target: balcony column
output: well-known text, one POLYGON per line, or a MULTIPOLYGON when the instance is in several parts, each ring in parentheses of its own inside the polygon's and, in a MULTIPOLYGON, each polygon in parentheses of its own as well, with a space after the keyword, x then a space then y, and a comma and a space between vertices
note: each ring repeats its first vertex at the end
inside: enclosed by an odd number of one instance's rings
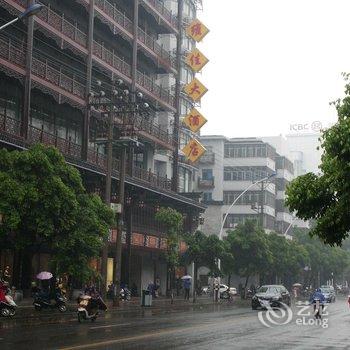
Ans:
POLYGON ((177 70, 175 100, 176 111, 174 115, 174 125, 173 138, 175 149, 173 156, 173 166, 172 189, 174 192, 178 192, 179 186, 179 133, 181 110, 181 80, 182 54, 183 28, 183 0, 178 0, 178 30, 179 32, 177 36, 177 50, 176 54, 177 70))
MULTIPOLYGON (((26 73, 24 85, 23 111, 21 129, 21 134, 26 140, 28 137, 28 132, 30 116, 31 96, 32 67, 33 43, 34 21, 34 16, 29 16, 27 19, 27 34, 26 57, 26 73)), ((34 0, 27 0, 27 7, 34 4, 34 0)))
POLYGON ((93 44, 94 22, 94 10, 95 0, 90 0, 89 7, 89 19, 87 45, 88 50, 87 63, 86 85, 86 89, 85 96, 87 105, 85 110, 83 122, 83 127, 82 150, 82 159, 87 160, 88 147, 89 141, 89 131, 91 111, 88 105, 89 98, 89 94, 91 90, 92 76, 92 64, 93 44))

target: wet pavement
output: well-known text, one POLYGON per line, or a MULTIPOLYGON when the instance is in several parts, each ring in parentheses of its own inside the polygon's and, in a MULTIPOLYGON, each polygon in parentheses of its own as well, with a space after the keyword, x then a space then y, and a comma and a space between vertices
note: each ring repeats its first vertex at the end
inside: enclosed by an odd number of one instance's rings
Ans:
POLYGON ((296 305, 292 307, 293 314, 286 313, 280 317, 282 313, 275 309, 275 315, 264 311, 260 313, 260 321, 258 311, 253 311, 249 308, 225 303, 218 305, 202 305, 194 309, 189 305, 187 309, 171 310, 161 309, 155 310, 147 309, 132 313, 123 313, 113 312, 101 317, 94 323, 88 322, 79 324, 73 316, 63 323, 57 324, 32 325, 19 323, 13 327, 0 329, 0 350, 11 349, 65 349, 157 349, 259 349, 350 349, 350 311, 345 299, 339 299, 336 303, 330 304, 327 310, 328 314, 323 316, 323 323, 316 324, 311 314, 311 309, 296 305))

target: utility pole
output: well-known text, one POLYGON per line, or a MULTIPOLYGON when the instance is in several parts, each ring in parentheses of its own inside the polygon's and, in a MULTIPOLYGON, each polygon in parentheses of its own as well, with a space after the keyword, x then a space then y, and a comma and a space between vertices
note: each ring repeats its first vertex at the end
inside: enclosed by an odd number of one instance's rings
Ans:
POLYGON ((124 223, 123 219, 125 195, 125 186, 126 164, 126 147, 121 147, 120 164, 119 181, 118 194, 120 209, 118 215, 117 234, 115 250, 115 257, 114 280, 115 287, 114 291, 113 306, 119 306, 119 297, 121 282, 121 273, 122 251, 122 236, 124 223))

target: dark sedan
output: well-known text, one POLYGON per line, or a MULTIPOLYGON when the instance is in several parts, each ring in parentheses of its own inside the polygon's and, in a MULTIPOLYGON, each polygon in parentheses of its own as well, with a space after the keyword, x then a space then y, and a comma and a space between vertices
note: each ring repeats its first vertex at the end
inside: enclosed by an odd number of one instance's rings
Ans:
POLYGON ((266 308, 267 304, 272 307, 279 307, 283 304, 290 306, 291 302, 291 298, 289 292, 284 286, 280 285, 264 285, 259 288, 255 294, 252 299, 252 309, 255 310, 260 307, 262 308, 266 308))

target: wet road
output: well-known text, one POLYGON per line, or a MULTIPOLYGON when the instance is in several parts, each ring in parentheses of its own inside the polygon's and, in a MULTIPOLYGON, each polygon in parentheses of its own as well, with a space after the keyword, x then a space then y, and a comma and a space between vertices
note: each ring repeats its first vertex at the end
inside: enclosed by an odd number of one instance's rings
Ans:
MULTIPOLYGON (((259 320, 258 313, 247 308, 235 307, 227 304, 219 306, 207 306, 195 311, 169 312, 146 310, 143 316, 137 316, 109 314, 104 318, 100 318, 94 323, 88 322, 80 325, 73 319, 66 323, 54 325, 29 326, 0 329, 0 349, 38 349, 70 349, 74 350, 83 349, 199 349, 318 349, 350 349, 350 311, 344 299, 331 304, 326 311, 330 314, 323 317, 323 324, 315 324, 309 308, 305 309, 297 306, 292 306, 293 315, 286 313, 283 317, 274 317, 265 311, 260 314, 261 320, 259 320), (273 326, 269 320, 279 324, 273 326)), ((282 314, 276 311, 277 316, 282 314)))

